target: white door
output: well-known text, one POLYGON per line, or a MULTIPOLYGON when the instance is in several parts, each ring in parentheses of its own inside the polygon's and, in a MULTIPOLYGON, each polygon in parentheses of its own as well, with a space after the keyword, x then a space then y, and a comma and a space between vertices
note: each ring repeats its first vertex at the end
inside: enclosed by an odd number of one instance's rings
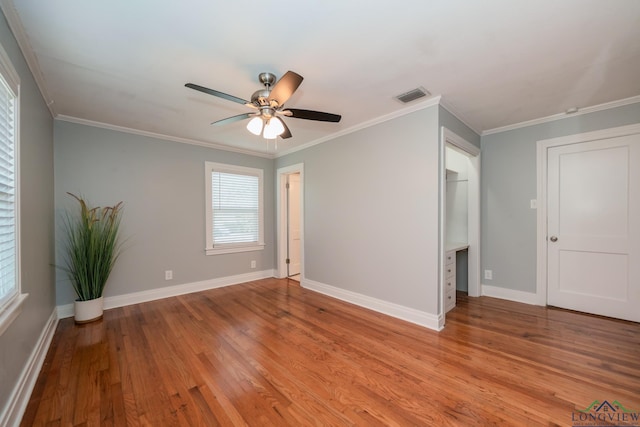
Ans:
POLYGON ((548 213, 547 224, 548 290, 547 295, 549 305, 634 321, 640 321, 640 134, 551 147, 547 151, 548 180, 547 199, 548 213))
POLYGON ((288 276, 300 274, 300 254, 301 250, 300 221, 300 175, 297 173, 288 175, 288 188, 287 192, 288 196, 288 257, 289 261, 288 268, 288 276))

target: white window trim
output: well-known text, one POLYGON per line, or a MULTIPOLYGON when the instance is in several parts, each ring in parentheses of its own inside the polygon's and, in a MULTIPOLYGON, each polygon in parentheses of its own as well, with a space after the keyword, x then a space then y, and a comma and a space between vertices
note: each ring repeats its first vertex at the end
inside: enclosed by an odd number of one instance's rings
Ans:
POLYGON ((214 255, 255 251, 263 250, 265 245, 264 240, 264 206, 263 189, 264 185, 263 170, 255 168, 245 167, 212 162, 206 161, 205 166, 205 216, 206 244, 205 251, 206 255, 214 255), (259 230, 258 243, 242 244, 227 244, 214 248, 212 224, 213 220, 212 201, 212 184, 211 175, 213 171, 237 174, 244 174, 257 176, 259 180, 259 230))
POLYGON ((29 294, 23 294, 21 288, 21 268, 20 245, 21 241, 20 228, 20 143, 20 78, 3 47, 0 44, 0 73, 16 97, 15 140, 14 158, 15 164, 14 173, 15 177, 16 235, 16 291, 0 308, 0 336, 6 331, 11 324, 20 314, 24 303, 29 294))

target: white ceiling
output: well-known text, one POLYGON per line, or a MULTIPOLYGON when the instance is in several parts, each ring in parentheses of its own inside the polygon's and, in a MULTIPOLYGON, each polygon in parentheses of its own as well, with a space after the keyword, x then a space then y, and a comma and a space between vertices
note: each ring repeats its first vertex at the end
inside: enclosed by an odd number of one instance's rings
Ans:
POLYGON ((256 75, 266 70, 279 76, 292 69, 306 78, 286 106, 342 114, 340 124, 285 119, 294 137, 278 141, 277 154, 342 133, 415 105, 398 103, 394 96, 420 86, 439 96, 448 108, 478 132, 560 113, 572 107, 582 108, 640 95, 640 0, 386 0, 279 0, 268 2, 245 0, 134 1, 40 0, 2 0, 2 6, 55 117, 159 134, 180 140, 219 145, 266 154, 274 153, 274 143, 249 134, 243 121, 222 127, 211 127, 209 122, 250 111, 244 106, 185 88, 184 83, 191 82, 246 99, 261 86, 256 75))

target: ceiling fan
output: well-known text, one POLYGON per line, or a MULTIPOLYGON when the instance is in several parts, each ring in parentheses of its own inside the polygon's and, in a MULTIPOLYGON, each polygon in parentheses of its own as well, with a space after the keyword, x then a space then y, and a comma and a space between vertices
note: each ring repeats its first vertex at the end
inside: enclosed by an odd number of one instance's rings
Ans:
POLYGON ((288 71, 276 82, 276 75, 266 72, 260 73, 258 78, 265 88, 254 92, 249 101, 221 92, 191 83, 184 84, 186 87, 244 105, 253 109, 255 111, 230 117, 213 122, 212 125, 222 125, 246 119, 252 118, 247 125, 247 130, 256 135, 262 135, 266 139, 273 139, 279 136, 284 139, 290 138, 292 134, 286 124, 279 116, 283 116, 309 120, 338 123, 341 119, 340 115, 304 109, 284 108, 284 105, 301 84, 303 77, 293 71, 288 71))

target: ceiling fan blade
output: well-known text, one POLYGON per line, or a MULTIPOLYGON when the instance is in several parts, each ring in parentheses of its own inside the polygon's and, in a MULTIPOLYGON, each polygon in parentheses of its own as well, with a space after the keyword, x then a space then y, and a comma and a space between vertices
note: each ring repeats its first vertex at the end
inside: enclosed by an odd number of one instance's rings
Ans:
POLYGON ((289 109, 282 111, 283 114, 290 117, 309 120, 331 122, 339 123, 341 119, 341 115, 338 115, 329 113, 310 110, 298 109, 289 108, 289 109), (292 114, 286 113, 288 112, 292 114))
POLYGON ((303 77, 296 73, 291 71, 287 71, 276 84, 270 92, 269 101, 276 101, 277 105, 280 106, 284 105, 286 102, 297 89, 303 80, 303 77))
POLYGON ((217 126, 224 125, 238 121, 243 120, 256 115, 255 113, 247 113, 239 115, 238 115, 212 122, 211 124, 217 126))
POLYGON ((211 89, 198 85, 190 83, 186 83, 185 86, 192 89, 211 95, 225 99, 234 102, 241 104, 251 104, 250 102, 240 98, 221 92, 211 89))
POLYGON ((285 139, 291 138, 292 136, 292 135, 288 127, 284 121, 280 119, 280 120, 283 125, 285 130, 284 131, 280 136, 280 138, 285 139))

